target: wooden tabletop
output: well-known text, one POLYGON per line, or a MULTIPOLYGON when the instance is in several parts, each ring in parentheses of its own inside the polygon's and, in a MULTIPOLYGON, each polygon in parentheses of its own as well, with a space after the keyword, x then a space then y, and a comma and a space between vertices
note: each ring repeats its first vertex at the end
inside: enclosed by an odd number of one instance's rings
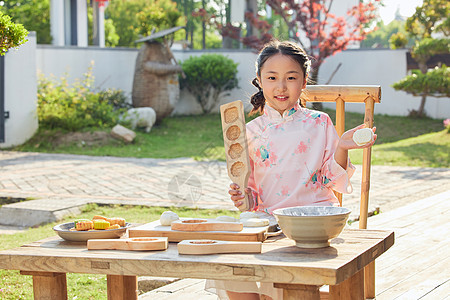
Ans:
POLYGON ((12 249, 0 251, 0 269, 8 269, 37 272, 83 273, 134 276, 156 276, 186 278, 195 278, 257 281, 312 285, 334 285, 340 283, 360 270, 391 247, 395 241, 393 231, 375 230, 345 229, 338 238, 332 239, 330 247, 318 249, 304 249, 296 247, 294 241, 285 238, 269 239, 264 242, 261 254, 179 255, 176 243, 170 243, 168 249, 163 251, 87 250, 86 243, 68 242, 58 237, 53 237, 12 249))

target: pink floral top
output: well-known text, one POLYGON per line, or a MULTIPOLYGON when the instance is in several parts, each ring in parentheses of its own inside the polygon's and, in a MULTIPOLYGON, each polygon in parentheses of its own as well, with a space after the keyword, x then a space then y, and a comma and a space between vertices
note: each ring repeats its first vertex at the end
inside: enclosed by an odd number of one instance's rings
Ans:
POLYGON ((248 187, 252 188, 253 198, 257 200, 251 206, 250 210, 259 211, 271 214, 275 209, 294 206, 317 205, 340 205, 332 190, 344 193, 351 193, 352 189, 349 178, 353 175, 355 169, 349 161, 346 171, 335 161, 334 154, 339 138, 329 116, 325 113, 303 108, 297 103, 293 108, 284 112, 283 117, 274 109, 266 104, 263 115, 246 124, 250 161, 252 172, 249 178, 248 187))

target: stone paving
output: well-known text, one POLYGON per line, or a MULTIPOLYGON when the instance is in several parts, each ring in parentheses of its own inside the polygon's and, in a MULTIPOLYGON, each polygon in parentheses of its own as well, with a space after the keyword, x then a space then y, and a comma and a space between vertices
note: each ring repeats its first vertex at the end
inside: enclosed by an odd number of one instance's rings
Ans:
MULTIPOLYGON (((7 206, 47 210, 53 207, 71 207, 91 202, 109 204, 122 204, 160 206, 179 206, 221 209, 235 209, 231 202, 227 193, 230 181, 227 174, 225 162, 212 161, 200 162, 189 158, 169 159, 99 157, 76 155, 0 151, 0 197, 39 199, 41 201, 29 201, 11 204, 7 206)), ((450 169, 434 168, 372 166, 369 209, 391 210, 404 204, 444 192, 450 192, 450 169)), ((359 214, 359 207, 361 172, 361 166, 356 166, 357 170, 352 179, 354 191, 351 195, 344 195, 344 206, 352 209, 354 217, 359 214)))

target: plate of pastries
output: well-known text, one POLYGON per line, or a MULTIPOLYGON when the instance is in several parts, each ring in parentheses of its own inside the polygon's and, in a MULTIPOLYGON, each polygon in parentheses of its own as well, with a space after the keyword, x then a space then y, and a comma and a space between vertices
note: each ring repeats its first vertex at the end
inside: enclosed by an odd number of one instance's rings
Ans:
POLYGON ((124 218, 116 217, 110 218, 99 215, 95 215, 92 219, 78 219, 71 222, 60 224, 53 227, 53 230, 62 238, 68 241, 84 242, 90 239, 104 239, 119 238, 125 234, 127 229, 131 224, 126 222, 124 218))

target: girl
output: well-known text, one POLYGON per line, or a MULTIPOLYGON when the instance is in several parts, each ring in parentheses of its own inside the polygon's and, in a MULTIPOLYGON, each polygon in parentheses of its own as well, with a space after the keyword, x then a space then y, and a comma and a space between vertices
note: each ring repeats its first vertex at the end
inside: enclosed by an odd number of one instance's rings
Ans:
MULTIPOLYGON (((372 146, 376 138, 375 134, 373 141, 358 147, 351 137, 356 130, 365 127, 361 125, 346 132, 339 138, 330 118, 327 114, 301 107, 299 100, 306 83, 310 68, 310 61, 306 53, 294 43, 273 41, 262 49, 256 61, 256 77, 252 83, 260 90, 251 97, 252 113, 259 112, 263 114, 246 125, 250 163, 252 171, 245 191, 248 195, 250 210, 269 217, 275 209, 294 206, 315 205, 340 205, 332 190, 344 193, 350 193, 352 188, 349 180, 355 169, 348 159, 348 150, 372 146)), ((215 287, 221 299, 260 299, 260 295, 266 299, 282 299, 282 291, 273 287, 272 283, 260 283, 209 281, 207 287, 215 287)), ((241 206, 243 197, 236 184, 232 182, 229 194, 236 207, 241 206)))

